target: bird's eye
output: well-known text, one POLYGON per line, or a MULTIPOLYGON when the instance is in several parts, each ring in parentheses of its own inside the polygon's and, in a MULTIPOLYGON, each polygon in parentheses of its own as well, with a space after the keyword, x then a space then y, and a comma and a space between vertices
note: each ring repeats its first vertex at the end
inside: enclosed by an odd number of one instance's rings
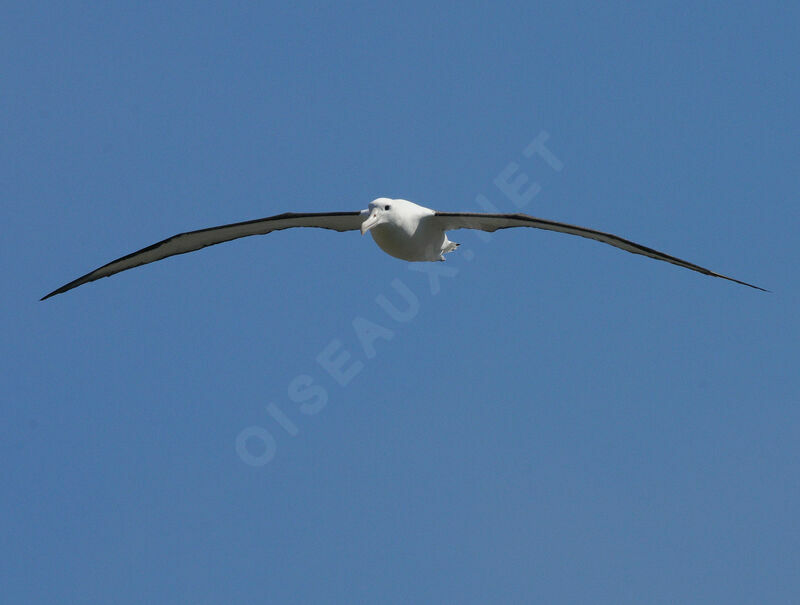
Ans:
POLYGON ((387 211, 391 209, 391 205, 386 205, 384 208, 384 210, 388 210, 387 211))

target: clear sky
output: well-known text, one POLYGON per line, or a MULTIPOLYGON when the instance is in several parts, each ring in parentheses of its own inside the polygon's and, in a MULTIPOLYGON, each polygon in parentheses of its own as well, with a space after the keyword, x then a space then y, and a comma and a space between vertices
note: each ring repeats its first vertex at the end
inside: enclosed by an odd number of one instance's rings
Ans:
POLYGON ((800 595, 800 379, 798 375, 799 86, 798 8, 787 3, 652 4, 538 3, 291 3, 10 3, 0 21, 3 334, 0 511, 0 584, 4 603, 559 603, 780 603, 800 595), (301 229, 241 240, 130 271, 39 303, 41 295, 101 264, 178 232, 285 212, 360 210, 378 196, 405 198, 439 210, 480 211, 482 204, 606 230, 769 289, 771 295, 570 236, 525 229, 498 232, 487 241, 467 231, 451 234, 463 246, 443 263, 413 266, 389 257, 360 234, 301 229), (496 182, 527 177, 516 202, 496 182), (537 139, 552 155, 524 152, 537 139))

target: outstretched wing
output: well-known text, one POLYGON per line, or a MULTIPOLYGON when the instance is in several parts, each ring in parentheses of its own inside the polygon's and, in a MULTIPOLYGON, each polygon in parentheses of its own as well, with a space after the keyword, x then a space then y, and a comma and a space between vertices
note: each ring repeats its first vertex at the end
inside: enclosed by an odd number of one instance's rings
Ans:
POLYGON ((332 213, 289 213, 178 234, 111 262, 58 288, 41 299, 46 299, 92 281, 113 275, 122 271, 153 262, 175 255, 191 252, 209 246, 252 235, 263 235, 274 231, 298 227, 313 227, 340 231, 359 230, 363 218, 360 212, 334 212, 332 213))
POLYGON ((570 234, 599 241, 632 253, 671 263, 703 274, 724 279, 762 291, 768 291, 761 287, 720 274, 695 264, 658 251, 612 234, 581 227, 534 217, 524 214, 459 213, 436 212, 434 219, 439 221, 444 230, 467 229, 474 229, 491 232, 501 229, 517 227, 529 227, 570 234))

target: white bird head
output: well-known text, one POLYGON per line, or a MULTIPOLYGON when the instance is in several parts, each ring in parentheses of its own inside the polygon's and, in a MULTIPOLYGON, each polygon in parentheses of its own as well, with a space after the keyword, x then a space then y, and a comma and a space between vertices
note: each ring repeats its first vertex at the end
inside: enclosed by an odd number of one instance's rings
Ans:
POLYGON ((367 218, 362 222, 360 230, 362 235, 378 225, 387 223, 391 221, 393 214, 393 204, 398 200, 394 200, 387 198, 377 198, 368 204, 367 214, 367 218))

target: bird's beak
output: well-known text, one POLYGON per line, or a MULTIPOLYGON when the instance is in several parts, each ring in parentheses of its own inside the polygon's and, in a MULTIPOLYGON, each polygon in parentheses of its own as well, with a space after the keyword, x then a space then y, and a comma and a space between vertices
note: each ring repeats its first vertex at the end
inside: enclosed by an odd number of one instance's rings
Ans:
POLYGON ((362 236, 368 231, 372 228, 379 223, 379 219, 377 211, 371 214, 368 218, 363 221, 360 228, 362 236))

